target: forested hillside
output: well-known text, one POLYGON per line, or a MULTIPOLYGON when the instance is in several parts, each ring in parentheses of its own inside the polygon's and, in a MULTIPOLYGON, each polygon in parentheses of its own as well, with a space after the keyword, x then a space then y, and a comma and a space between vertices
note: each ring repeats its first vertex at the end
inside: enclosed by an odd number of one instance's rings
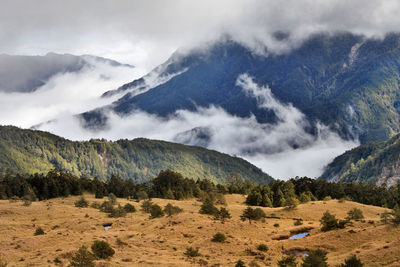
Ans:
POLYGON ((148 181, 158 175, 161 170, 168 169, 181 172, 185 177, 195 179, 206 178, 216 182, 224 182, 233 174, 245 180, 249 180, 261 183, 268 183, 272 178, 250 163, 240 158, 198 147, 189 146, 166 142, 143 139, 127 140, 122 140, 111 142, 104 140, 93 140, 82 142, 75 142, 41 131, 25 130, 10 126, 0 126, 0 172, 25 173, 44 173, 54 168, 58 168, 79 176, 94 177, 105 179, 112 175, 118 175, 125 179, 132 178, 136 183, 148 181))
POLYGON ((381 142, 374 142, 363 145, 353 149, 336 158, 331 164, 329 164, 325 171, 321 176, 320 179, 325 179, 329 181, 360 182, 375 183, 379 185, 386 184, 389 186, 394 184, 400 180, 400 135, 398 134, 387 141, 381 142))

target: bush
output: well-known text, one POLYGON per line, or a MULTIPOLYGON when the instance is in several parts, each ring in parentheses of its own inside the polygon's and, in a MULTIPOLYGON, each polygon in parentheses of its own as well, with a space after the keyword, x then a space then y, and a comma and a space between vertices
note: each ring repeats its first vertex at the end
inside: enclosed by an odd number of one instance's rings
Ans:
POLYGON ((245 221, 247 218, 249 221, 250 224, 251 222, 251 220, 259 220, 266 217, 266 216, 265 212, 261 209, 259 208, 253 209, 250 207, 249 207, 245 209, 240 217, 242 221, 245 221))
POLYGON ((309 256, 304 260, 301 266, 304 267, 326 267, 328 266, 327 261, 327 259, 326 254, 328 253, 320 249, 316 249, 318 250, 312 250, 309 252, 309 256))
POLYGON ((107 213, 111 213, 114 209, 112 203, 109 201, 104 201, 100 206, 100 211, 107 213))
POLYGON ((172 204, 168 203, 164 208, 164 212, 169 216, 171 216, 175 214, 181 213, 184 210, 182 209, 181 208, 177 206, 173 206, 172 204))
POLYGON ((75 207, 84 208, 88 207, 89 205, 88 201, 82 196, 81 195, 80 199, 74 202, 75 206, 75 207))
POLYGON ((206 199, 201 206, 199 213, 203 214, 207 214, 217 216, 219 211, 217 207, 215 207, 211 199, 206 199))
POLYGON ((339 228, 339 224, 338 221, 335 216, 329 213, 329 211, 326 211, 320 221, 320 222, 322 226, 321 230, 324 231, 328 231, 339 228))
POLYGON ((91 248, 96 258, 102 259, 106 259, 112 257, 115 253, 114 249, 112 249, 110 245, 106 242, 105 241, 95 240, 92 245, 91 248))
POLYGON ((396 205, 391 213, 391 222, 395 225, 400 225, 400 207, 397 205, 396 205))
POLYGON ((303 223, 302 219, 298 219, 294 222, 294 226, 298 226, 303 225, 303 223))
POLYGON ((345 263, 340 265, 340 267, 362 267, 364 266, 360 259, 359 259, 354 255, 349 258, 345 260, 345 263))
POLYGON ((266 252, 267 250, 268 252, 268 248, 267 245, 263 244, 259 244, 257 247, 257 250, 266 252))
POLYGON ((223 207, 221 207, 219 211, 215 217, 215 219, 218 219, 222 222, 220 223, 224 223, 226 219, 230 219, 231 217, 231 216, 228 210, 223 207))
POLYGON ((347 213, 348 215, 347 219, 350 220, 355 220, 357 221, 364 218, 362 210, 358 208, 354 208, 352 209, 347 213))
MULTIPOLYGON (((88 267, 93 267, 95 266, 94 262, 93 262, 95 258, 93 254, 89 251, 88 250, 86 246, 81 246, 77 252, 75 252, 75 253, 71 260, 70 265, 70 266, 79 267, 83 266, 88 267)), ((56 264, 56 261, 61 262, 57 257, 54 261, 56 264)))
POLYGON ((389 223, 391 215, 390 212, 386 211, 385 211, 380 215, 381 221, 382 223, 387 224, 389 223))
POLYGON ((124 208, 124 209, 127 213, 131 213, 136 212, 136 208, 132 205, 130 203, 126 203, 128 204, 125 204, 123 208, 124 208))
POLYGON ((220 233, 216 233, 211 240, 213 242, 218 242, 222 243, 226 241, 226 236, 224 234, 220 233))
POLYGON ((235 267, 245 267, 245 266, 244 262, 240 259, 236 262, 235 267))
POLYGON ((108 198, 112 205, 118 204, 117 203, 117 196, 116 198, 115 194, 111 193, 108 195, 108 198))
POLYGON ((278 261, 278 263, 277 263, 279 267, 296 267, 297 265, 296 258, 294 256, 291 256, 284 258, 278 261))
POLYGON ((40 235, 44 235, 45 234, 44 230, 40 227, 39 227, 37 228, 36 229, 34 234, 35 236, 40 235))
POLYGON ((155 204, 153 204, 150 209, 150 218, 158 218, 164 216, 164 213, 162 209, 159 205, 155 204))
POLYGON ((297 198, 291 197, 287 199, 286 198, 285 205, 285 209, 288 210, 293 210, 297 208, 298 202, 299 202, 297 198))
POLYGON ((281 226, 280 225, 279 223, 275 223, 273 226, 277 228, 281 226))
POLYGON ((141 205, 141 210, 146 213, 150 213, 151 208, 153 204, 150 200, 144 200, 141 205))
POLYGON ((126 211, 123 207, 122 208, 119 204, 117 208, 112 208, 111 213, 110 211, 109 217, 116 218, 121 217, 125 217, 126 215, 126 211))
POLYGON ((183 254, 189 257, 195 257, 200 256, 199 249, 197 248, 195 249, 191 247, 187 247, 186 252, 183 254))
POLYGON ((91 208, 100 209, 100 205, 101 206, 99 202, 92 202, 92 204, 90 206, 91 208))

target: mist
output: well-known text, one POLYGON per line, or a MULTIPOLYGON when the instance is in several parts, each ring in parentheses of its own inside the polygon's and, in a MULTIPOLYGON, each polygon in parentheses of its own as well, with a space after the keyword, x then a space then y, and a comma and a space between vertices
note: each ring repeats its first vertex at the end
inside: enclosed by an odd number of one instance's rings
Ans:
POLYGON ((143 137, 201 146, 244 158, 275 178, 286 179, 297 176, 318 177, 322 172, 323 168, 336 156, 358 145, 358 141, 344 140, 326 126, 320 123, 315 124, 319 132, 316 136, 309 133, 307 129, 311 124, 301 112, 290 104, 282 103, 274 97, 269 87, 257 85, 247 74, 238 75, 237 84, 250 96, 256 98, 260 108, 273 110, 279 121, 273 124, 263 123, 258 123, 255 116, 244 118, 231 115, 220 107, 212 106, 205 108, 199 108, 195 111, 179 110, 167 118, 160 117, 138 110, 122 118, 110 111, 106 111, 109 119, 106 129, 95 131, 82 128, 80 119, 69 115, 61 116, 49 123, 42 124, 39 128, 73 140, 87 140, 91 138, 104 138, 110 140, 143 137))

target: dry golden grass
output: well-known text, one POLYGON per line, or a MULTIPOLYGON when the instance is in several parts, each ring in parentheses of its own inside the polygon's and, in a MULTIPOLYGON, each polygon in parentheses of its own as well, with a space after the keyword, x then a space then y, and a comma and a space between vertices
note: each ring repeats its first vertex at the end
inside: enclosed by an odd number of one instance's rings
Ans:
MULTIPOLYGON (((63 262, 57 266, 68 266, 69 262, 68 256, 82 245, 90 246, 95 239, 107 241, 117 252, 109 261, 97 261, 98 266, 183 266, 204 264, 226 266, 232 266, 241 258, 247 265, 254 261, 260 266, 276 266, 277 260, 282 258, 285 251, 293 249, 311 249, 322 248, 328 250, 328 261, 331 266, 341 263, 350 255, 355 254, 368 266, 400 266, 400 228, 379 224, 380 215, 385 209, 377 207, 364 205, 347 201, 341 204, 336 200, 312 202, 299 205, 295 211, 287 211, 281 208, 263 208, 267 215, 274 214, 282 219, 268 219, 250 224, 240 221, 239 217, 244 207, 244 197, 240 195, 227 195, 227 208, 233 216, 223 224, 206 215, 199 214, 200 203, 194 199, 182 201, 156 199, 152 201, 162 206, 171 203, 184 209, 183 213, 170 217, 149 220, 149 215, 139 211, 129 214, 124 218, 108 218, 106 214, 92 208, 75 208, 74 202, 78 197, 61 198, 32 203, 29 207, 23 206, 21 202, 0 201, 0 257, 7 261, 9 266, 55 266, 54 259, 57 258, 63 262), (327 209, 339 218, 345 218, 347 212, 354 207, 361 208, 365 217, 365 222, 355 222, 353 226, 349 226, 344 229, 324 233, 320 231, 319 220, 327 209), (275 238, 302 227, 314 227, 309 237, 296 240, 273 240, 275 238), (265 243, 270 249, 266 252, 261 252, 265 257, 246 254, 246 249, 256 251, 256 245, 265 243), (188 246, 198 248, 202 256, 191 259, 183 255, 188 246), (216 232, 224 233, 227 237, 227 243, 217 243, 209 241, 216 232), (44 229, 45 235, 34 236, 35 229, 39 226, 44 229), (294 218, 302 218, 305 223, 300 226, 294 226, 294 218), (108 222, 113 222, 112 229, 105 231, 102 225, 108 222), (117 237, 127 244, 117 245, 117 237), (274 227, 274 223, 279 223, 279 227, 274 227), (374 224, 367 223, 374 220, 374 224)), ((117 199, 122 204, 130 202, 140 211, 139 203, 122 199, 117 199)), ((86 199, 91 203, 99 200, 90 195, 86 195, 86 199)))

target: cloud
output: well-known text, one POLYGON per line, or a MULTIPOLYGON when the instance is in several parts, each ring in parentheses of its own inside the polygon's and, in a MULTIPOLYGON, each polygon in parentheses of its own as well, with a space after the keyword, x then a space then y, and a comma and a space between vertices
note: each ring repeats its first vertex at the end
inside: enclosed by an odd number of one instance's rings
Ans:
POLYGON ((245 158, 276 178, 286 179, 292 177, 306 175, 315 177, 321 174, 323 167, 330 162, 333 158, 346 150, 359 144, 355 141, 342 140, 338 135, 322 124, 317 124, 318 135, 314 136, 307 131, 311 124, 302 113, 290 104, 285 104, 278 101, 267 86, 258 86, 247 74, 241 74, 237 80, 237 85, 242 87, 245 92, 256 98, 260 108, 273 110, 279 120, 275 124, 258 123, 255 116, 244 118, 233 116, 219 107, 200 108, 196 111, 178 110, 170 117, 164 118, 141 111, 136 111, 126 117, 120 117, 108 110, 109 123, 107 129, 99 131, 91 131, 80 127, 81 123, 77 118, 69 116, 60 117, 57 121, 42 125, 40 129, 52 132, 74 140, 79 140, 93 138, 104 138, 112 140, 141 137, 171 141, 195 145, 201 145, 208 148, 245 158))
POLYGON ((372 36, 398 30, 400 23, 400 2, 396 0, 287 0, 283 1, 269 0, 221 0, 217 1, 153 0, 146 1, 136 0, 87 0, 83 1, 73 0, 65 1, 43 0, 34 1, 28 0, 2 0, 0 11, 0 51, 15 54, 42 54, 50 51, 77 54, 89 53, 112 58, 149 69, 166 60, 175 49, 184 46, 193 46, 218 38, 223 34, 229 34, 236 40, 246 44, 261 52, 266 44, 270 49, 278 51, 292 47, 312 33, 323 31, 333 32, 338 31, 347 31, 372 36), (278 31, 290 34, 290 38, 284 42, 277 40, 273 34, 278 31))
POLYGON ((112 66, 107 63, 94 60, 86 59, 90 60, 91 66, 88 65, 78 72, 74 72, 60 73, 52 77, 42 86, 32 93, 0 93, 0 123, 3 125, 14 125, 27 128, 59 117, 67 117, 111 103, 116 97, 104 99, 99 97, 103 92, 119 87, 120 85, 129 81, 134 77, 139 77, 144 73, 139 69, 126 67, 124 66, 112 66))

